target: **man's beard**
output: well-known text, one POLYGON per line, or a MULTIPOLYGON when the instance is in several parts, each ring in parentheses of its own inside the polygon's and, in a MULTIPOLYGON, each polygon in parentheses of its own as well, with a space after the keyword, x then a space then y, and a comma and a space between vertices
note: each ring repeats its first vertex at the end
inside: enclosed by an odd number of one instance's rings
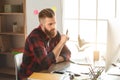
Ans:
POLYGON ((55 37, 55 29, 53 29, 49 31, 45 28, 45 32, 47 35, 48 36, 51 38, 55 37))

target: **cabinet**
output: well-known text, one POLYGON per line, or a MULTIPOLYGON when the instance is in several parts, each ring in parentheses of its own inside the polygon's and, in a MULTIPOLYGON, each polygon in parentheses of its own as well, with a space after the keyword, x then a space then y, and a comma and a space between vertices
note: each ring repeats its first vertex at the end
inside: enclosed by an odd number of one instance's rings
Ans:
POLYGON ((25 11, 26 13, 25 6, 25 2, 27 1, 23 0, 0 0, 0 74, 2 73, 12 75, 16 74, 13 72, 15 72, 14 65, 14 54, 11 53, 13 49, 20 49, 24 47, 26 32, 26 26, 25 11))

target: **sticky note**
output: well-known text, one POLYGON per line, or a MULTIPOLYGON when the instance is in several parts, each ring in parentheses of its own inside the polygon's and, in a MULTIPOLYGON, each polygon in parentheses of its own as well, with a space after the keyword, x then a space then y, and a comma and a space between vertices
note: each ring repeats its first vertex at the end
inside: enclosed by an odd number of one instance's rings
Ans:
POLYGON ((52 10, 55 11, 56 11, 56 6, 52 6, 52 10))
POLYGON ((39 13, 39 11, 38 10, 34 10, 34 15, 38 15, 39 13))

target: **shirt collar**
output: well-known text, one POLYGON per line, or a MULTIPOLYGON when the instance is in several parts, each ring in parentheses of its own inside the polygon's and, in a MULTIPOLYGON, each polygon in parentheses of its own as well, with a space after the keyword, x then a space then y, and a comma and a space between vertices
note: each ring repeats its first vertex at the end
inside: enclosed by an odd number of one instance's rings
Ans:
POLYGON ((49 38, 45 33, 44 31, 43 33, 43 31, 40 25, 39 24, 38 28, 42 34, 42 38, 43 36, 45 40, 47 41, 51 40, 49 38))

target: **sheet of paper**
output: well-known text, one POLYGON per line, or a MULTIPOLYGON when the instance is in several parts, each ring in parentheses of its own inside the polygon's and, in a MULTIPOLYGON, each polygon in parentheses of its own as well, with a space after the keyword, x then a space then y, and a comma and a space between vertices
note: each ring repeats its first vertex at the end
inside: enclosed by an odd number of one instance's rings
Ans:
POLYGON ((115 76, 120 76, 120 68, 118 67, 112 67, 108 70, 107 74, 110 75, 115 75, 113 76, 117 75, 115 76))

